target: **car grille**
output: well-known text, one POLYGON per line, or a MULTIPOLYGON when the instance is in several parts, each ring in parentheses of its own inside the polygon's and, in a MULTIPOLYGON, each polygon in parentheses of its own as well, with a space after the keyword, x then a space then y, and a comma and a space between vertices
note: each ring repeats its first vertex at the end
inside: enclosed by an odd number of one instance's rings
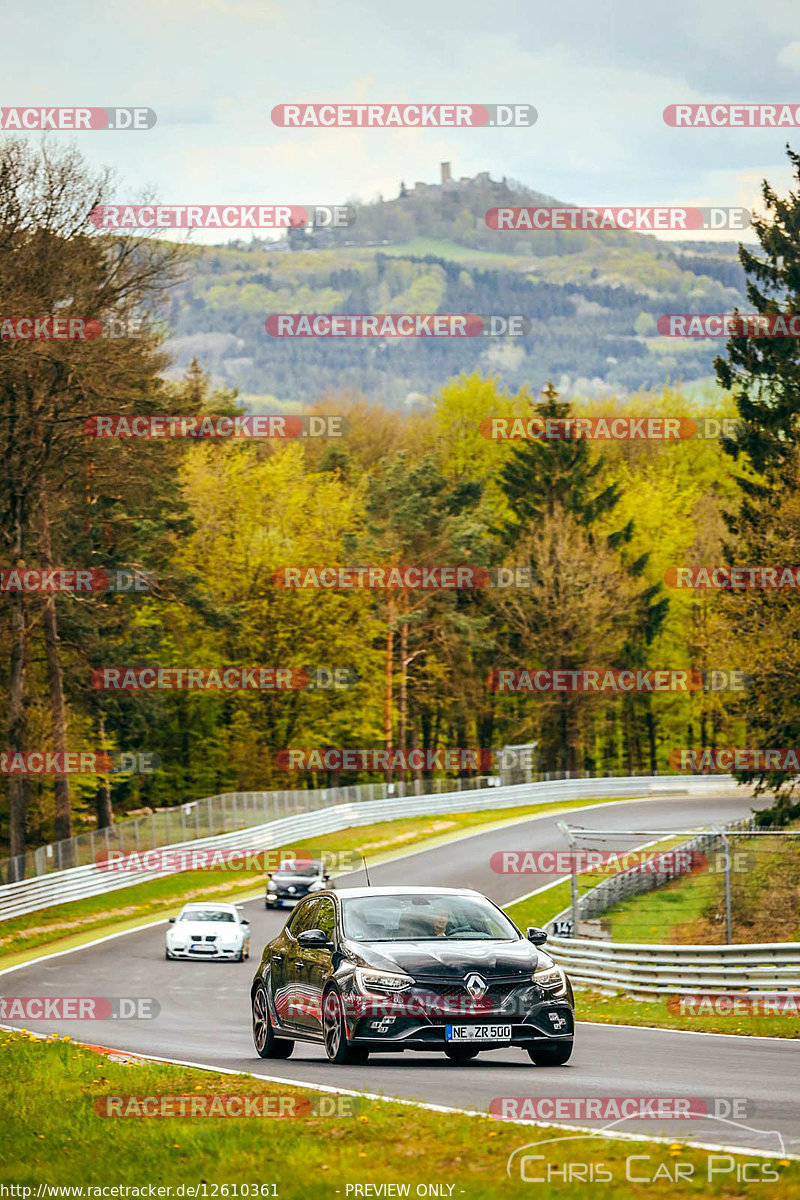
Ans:
MULTIPOLYGON (((429 997, 433 995, 444 1000, 461 998, 472 999, 463 981, 431 977, 416 976, 416 987, 412 991, 418 995, 423 994, 429 997)), ((517 975, 515 976, 505 976, 488 981, 488 987, 482 997, 477 998, 477 1003, 490 1004, 494 1009, 502 1006, 521 986, 530 987, 530 982, 517 975)))

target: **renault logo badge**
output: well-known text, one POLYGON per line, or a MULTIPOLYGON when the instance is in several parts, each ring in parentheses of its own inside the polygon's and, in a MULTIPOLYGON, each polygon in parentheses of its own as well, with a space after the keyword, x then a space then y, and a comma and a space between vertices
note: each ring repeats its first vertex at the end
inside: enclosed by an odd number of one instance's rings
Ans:
POLYGON ((484 978, 475 972, 466 977, 465 982, 465 986, 469 994, 475 998, 483 996, 486 992, 488 986, 484 978))

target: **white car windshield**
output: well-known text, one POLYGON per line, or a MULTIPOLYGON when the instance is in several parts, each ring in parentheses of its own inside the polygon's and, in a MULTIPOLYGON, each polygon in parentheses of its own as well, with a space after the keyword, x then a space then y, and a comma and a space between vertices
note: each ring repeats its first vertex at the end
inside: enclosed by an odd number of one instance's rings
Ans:
POLYGON ((232 923, 236 921, 235 915, 231 912, 222 910, 204 909, 196 909, 182 912, 179 918, 182 921, 223 922, 232 923))
POLYGON ((478 897, 406 895, 389 896, 377 895, 342 900, 343 928, 346 937, 359 941, 396 941, 444 938, 455 940, 518 940, 520 935, 508 919, 488 901, 478 897))

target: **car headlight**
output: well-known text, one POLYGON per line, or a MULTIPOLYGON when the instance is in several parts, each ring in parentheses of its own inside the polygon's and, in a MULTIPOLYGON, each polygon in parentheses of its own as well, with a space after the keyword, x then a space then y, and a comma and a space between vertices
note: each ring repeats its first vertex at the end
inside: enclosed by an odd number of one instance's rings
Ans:
POLYGON ((277 891, 277 885, 274 880, 270 879, 267 884, 267 891, 277 891))
POLYGON ((555 965, 534 972, 532 979, 537 985, 555 996, 566 995, 567 989, 566 976, 561 968, 555 965))
POLYGON ((310 885, 308 890, 311 892, 322 890, 325 888, 325 884, 321 881, 317 880, 310 885))
POLYGON ((414 983, 413 978, 405 974, 378 971, 361 968, 357 968, 355 973, 357 985, 362 993, 372 993, 393 994, 408 990, 414 983))

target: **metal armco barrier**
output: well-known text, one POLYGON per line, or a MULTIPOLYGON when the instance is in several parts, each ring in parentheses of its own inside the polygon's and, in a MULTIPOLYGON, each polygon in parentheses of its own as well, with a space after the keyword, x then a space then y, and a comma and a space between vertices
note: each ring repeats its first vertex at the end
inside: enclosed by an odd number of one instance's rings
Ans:
MULTIPOLYGON (((394 797, 388 799, 333 805, 224 834, 174 843, 161 849, 214 847, 266 849, 288 845, 293 841, 342 830, 349 827, 415 816, 508 808, 584 799, 711 794, 737 786, 731 776, 640 776, 558 780, 429 795, 394 797)), ((57 871, 0 887, 0 921, 38 910, 102 894, 168 875, 169 871, 137 872, 133 878, 102 869, 93 864, 57 871)), ((241 793, 242 798, 259 797, 261 793, 241 793)))
POLYGON ((656 994, 694 994, 742 989, 751 992, 800 992, 800 942, 704 946, 639 943, 612 943, 599 940, 551 937, 546 946, 557 963, 565 969, 574 983, 606 993, 622 992, 635 997, 640 994, 650 999, 656 994))

